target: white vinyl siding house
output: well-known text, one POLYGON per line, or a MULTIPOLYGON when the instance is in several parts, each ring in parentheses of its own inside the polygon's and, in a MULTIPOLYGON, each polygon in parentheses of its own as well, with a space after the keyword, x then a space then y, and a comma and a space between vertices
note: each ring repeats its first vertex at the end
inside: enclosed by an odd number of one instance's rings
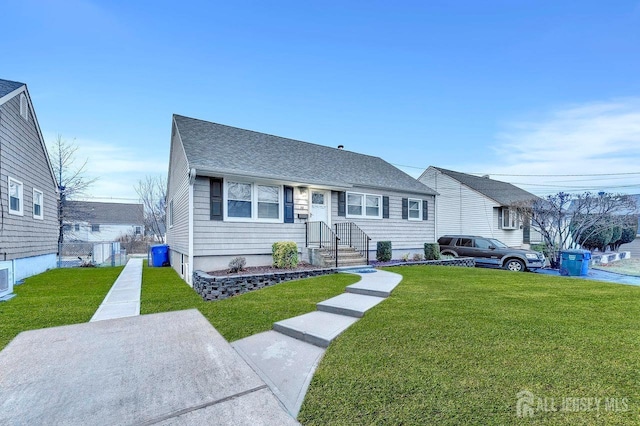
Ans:
POLYGON ((437 191, 440 195, 436 201, 436 218, 437 238, 447 234, 468 235, 474 235, 495 238, 512 247, 521 247, 535 241, 536 232, 531 232, 532 241, 527 241, 523 232, 525 227, 520 219, 509 208, 511 202, 535 198, 534 195, 507 183, 493 180, 486 177, 477 177, 430 166, 419 178, 421 182, 437 191))
POLYGON ((76 201, 69 201, 68 207, 69 215, 65 220, 64 227, 64 242, 108 242, 115 241, 124 236, 138 236, 144 234, 144 212, 142 204, 134 204, 76 201))
MULTIPOLYGON (((17 281, 56 266, 58 231, 57 201, 58 197, 57 184, 26 84, 4 80, 0 80, 0 142, 2 154, 0 158, 0 201, 4 212, 0 237, 0 273, 6 268, 10 268, 10 283, 17 281)), ((0 298, 3 291, 0 287, 0 298)))
POLYGON ((272 261, 271 252, 273 243, 279 241, 295 241, 302 260, 308 260, 307 225, 324 223, 328 227, 347 222, 355 224, 370 236, 369 257, 375 258, 376 241, 391 241, 396 257, 409 251, 422 253, 424 242, 435 242, 434 191, 379 158, 231 127, 175 115, 173 121, 167 194, 169 221, 174 223, 166 230, 172 267, 189 283, 194 270, 225 269, 233 257, 244 256, 248 266, 270 265, 272 261), (410 213, 409 200, 415 200, 410 213))

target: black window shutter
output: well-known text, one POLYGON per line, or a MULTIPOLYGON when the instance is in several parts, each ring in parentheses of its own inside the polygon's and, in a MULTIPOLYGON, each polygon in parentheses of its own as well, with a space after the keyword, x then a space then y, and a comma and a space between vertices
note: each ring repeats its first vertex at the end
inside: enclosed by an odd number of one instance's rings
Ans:
POLYGON ((388 219, 389 217, 389 197, 387 196, 383 196, 383 218, 388 219))
POLYGON ((222 187, 223 183, 223 178, 210 178, 210 220, 223 221, 223 189, 222 187))
POLYGON ((428 220, 428 202, 427 200, 423 200, 422 203, 423 203, 422 210, 422 219, 424 220, 428 220))
POLYGON ((284 223, 294 223, 294 206, 293 187, 288 186, 284 186, 284 223))
POLYGON ((344 192, 338 192, 338 216, 342 216, 342 217, 346 216, 346 193, 344 192))
POLYGON ((498 207, 498 228, 501 229, 503 228, 503 209, 500 207, 498 207))
POLYGON ((402 219, 408 219, 408 199, 406 198, 402 198, 402 219))
POLYGON ((530 236, 531 230, 529 222, 525 219, 523 222, 523 243, 526 244, 530 244, 531 240, 530 236))

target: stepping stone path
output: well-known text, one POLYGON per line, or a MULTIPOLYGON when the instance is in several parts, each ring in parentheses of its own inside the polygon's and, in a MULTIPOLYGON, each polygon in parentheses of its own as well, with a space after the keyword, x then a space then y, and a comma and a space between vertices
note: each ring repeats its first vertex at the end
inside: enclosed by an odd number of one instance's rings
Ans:
POLYGON ((358 274, 362 279, 357 283, 346 287, 346 293, 318 303, 316 311, 278 322, 273 325, 273 331, 261 333, 237 341, 231 344, 241 356, 267 384, 288 412, 295 418, 298 414, 313 375, 325 351, 331 342, 372 308, 383 301, 400 282, 402 278, 399 274, 368 268, 359 268, 354 271, 347 270, 343 271, 358 274))

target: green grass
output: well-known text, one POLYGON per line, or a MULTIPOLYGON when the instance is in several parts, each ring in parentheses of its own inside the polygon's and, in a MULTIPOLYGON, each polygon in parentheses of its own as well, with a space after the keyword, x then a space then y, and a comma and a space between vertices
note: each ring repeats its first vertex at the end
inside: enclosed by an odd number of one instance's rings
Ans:
POLYGON ((610 272, 620 273, 625 275, 640 276, 640 259, 636 258, 631 258, 627 259, 623 259, 619 261, 612 262, 608 264, 598 264, 589 266, 592 268, 610 272))
POLYGON ((93 268, 55 269, 29 278, 21 285, 14 287, 15 298, 5 302, 0 302, 0 349, 4 348, 17 334, 23 331, 85 322, 89 321, 113 284, 121 271, 121 267, 112 268, 93 268))
POLYGON ((494 425, 521 424, 638 424, 640 410, 640 288, 636 287, 523 273, 478 269, 427 266, 389 269, 405 276, 390 298, 370 311, 336 340, 328 349, 313 379, 299 417, 302 424, 471 424, 494 425), (606 411, 602 401, 600 412, 536 412, 532 420, 516 417, 516 393, 526 389, 539 397, 554 398, 555 408, 561 408, 562 398, 575 397, 626 398, 629 410, 625 412, 606 411))
POLYGON ((271 329, 274 322, 314 311, 316 303, 343 293, 346 286, 358 281, 359 277, 353 275, 335 274, 283 283, 257 291, 219 301, 205 301, 170 268, 150 268, 145 266, 143 273, 143 280, 141 300, 141 314, 173 311, 194 308, 198 309, 229 342, 271 329))

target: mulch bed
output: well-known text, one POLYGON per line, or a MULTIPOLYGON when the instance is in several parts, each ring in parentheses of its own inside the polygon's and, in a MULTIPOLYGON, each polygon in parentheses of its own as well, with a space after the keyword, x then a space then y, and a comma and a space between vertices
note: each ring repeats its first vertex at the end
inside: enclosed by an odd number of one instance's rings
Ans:
POLYGON ((230 273, 228 269, 207 272, 207 274, 215 276, 237 276, 246 275, 263 274, 283 272, 298 272, 314 270, 327 269, 325 268, 309 264, 301 261, 296 268, 287 268, 289 269, 277 268, 270 266, 246 267, 240 271, 235 273, 230 273))

